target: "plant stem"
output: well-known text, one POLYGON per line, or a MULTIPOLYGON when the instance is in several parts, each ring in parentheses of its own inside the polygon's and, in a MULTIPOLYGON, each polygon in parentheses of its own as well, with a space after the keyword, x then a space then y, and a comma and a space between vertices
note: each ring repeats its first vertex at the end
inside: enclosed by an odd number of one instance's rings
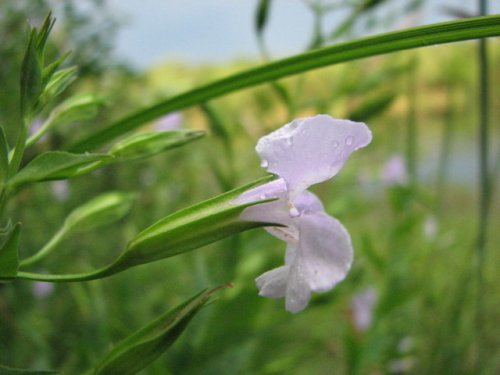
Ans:
MULTIPOLYGON (((479 150, 479 195, 478 210, 479 218, 477 238, 476 259, 477 295, 476 318, 476 332, 477 368, 479 369, 482 365, 483 352, 482 338, 484 327, 483 317, 485 286, 484 266, 485 262, 487 246, 487 236, 489 220, 490 193, 489 170, 489 143, 488 139, 489 135, 489 74, 487 41, 483 39, 479 41, 478 50, 479 84, 479 150)), ((487 15, 487 0, 479 0, 479 7, 480 15, 487 15)))
POLYGON ((32 256, 28 258, 24 259, 20 262, 20 267, 25 267, 37 262, 45 257, 52 252, 64 237, 67 232, 65 226, 60 228, 43 248, 32 256))
POLYGON ((28 128, 30 124, 30 118, 24 118, 21 126, 20 127, 15 147, 11 158, 9 162, 9 178, 13 177, 17 172, 21 163, 26 145, 26 141, 28 133, 28 128))

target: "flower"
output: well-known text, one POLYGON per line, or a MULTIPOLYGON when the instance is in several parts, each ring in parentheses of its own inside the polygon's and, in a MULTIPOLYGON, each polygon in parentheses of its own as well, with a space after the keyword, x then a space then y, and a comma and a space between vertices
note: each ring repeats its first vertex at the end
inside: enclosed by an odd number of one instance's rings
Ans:
POLYGON ((307 305, 313 292, 324 292, 330 290, 345 277, 352 263, 353 251, 350 237, 347 231, 339 221, 325 213, 322 203, 314 194, 306 190, 309 186, 329 179, 336 175, 352 152, 370 143, 372 136, 367 126, 363 123, 333 118, 327 115, 318 115, 313 117, 298 119, 260 139, 256 149, 262 160, 262 166, 272 173, 278 175, 278 179, 245 192, 236 199, 235 203, 240 204, 262 200, 274 200, 245 208, 240 219, 275 224, 265 228, 268 232, 287 243, 285 264, 261 275, 255 280, 261 296, 272 298, 285 298, 286 309, 291 312, 302 311, 307 305))
POLYGON ((181 112, 172 112, 158 119, 154 126, 155 130, 160 131, 167 131, 176 130, 180 128, 182 124, 183 120, 183 116, 181 112))
POLYGON ((390 157, 386 162, 381 173, 381 180, 383 184, 388 186, 397 185, 404 185, 408 183, 408 175, 404 159, 401 155, 395 154, 390 157))

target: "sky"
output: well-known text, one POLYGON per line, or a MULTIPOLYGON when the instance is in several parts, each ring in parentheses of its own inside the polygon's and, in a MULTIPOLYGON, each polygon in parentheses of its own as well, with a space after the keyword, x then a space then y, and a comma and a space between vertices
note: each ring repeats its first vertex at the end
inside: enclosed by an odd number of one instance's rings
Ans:
MULTIPOLYGON (((259 59, 259 52, 254 30, 254 16, 257 0, 109 0, 109 7, 115 15, 124 20, 115 42, 115 55, 140 70, 147 69, 157 64, 171 60, 193 63, 220 63, 239 58, 259 59)), ((313 17, 303 0, 273 0, 268 24, 265 34, 265 40, 273 58, 277 58, 302 52, 309 43, 313 26, 313 17)), ((459 7, 473 13, 477 8, 477 0, 427 0, 417 18, 397 20, 394 27, 403 27, 413 22, 423 24, 451 20, 441 11, 444 6, 459 7)), ((340 14, 336 14, 325 20, 325 29, 329 30, 344 17, 340 14)), ((500 1, 490 1, 490 14, 500 13, 500 1)), ((399 0, 389 2, 396 7, 405 3, 399 0)))

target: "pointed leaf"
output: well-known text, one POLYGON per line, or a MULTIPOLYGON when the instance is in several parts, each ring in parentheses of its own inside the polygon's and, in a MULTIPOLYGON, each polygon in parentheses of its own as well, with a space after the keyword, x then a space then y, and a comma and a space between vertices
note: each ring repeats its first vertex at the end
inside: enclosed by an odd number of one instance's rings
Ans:
POLYGON ((164 314, 152 322, 137 331, 115 346, 113 349, 94 370, 94 375, 131 375, 136 373, 147 366, 156 359, 174 343, 185 329, 190 321, 201 308, 205 305, 213 291, 203 291, 190 299, 173 309, 164 314))
POLYGON ((18 253, 19 243, 20 225, 18 222, 16 225, 8 227, 6 231, 0 234, 0 281, 12 280, 17 274, 19 264, 18 253))
POLYGON ((133 135, 115 144, 111 149, 109 153, 114 156, 120 161, 129 160, 135 160, 149 157, 170 149, 180 146, 200 138, 206 134, 201 131, 195 131, 178 130, 174 131, 152 132, 141 132, 133 135))
POLYGON ((36 142, 40 137, 50 129, 61 125, 83 120, 90 119, 96 116, 99 107, 103 102, 102 98, 92 94, 81 94, 72 96, 52 110, 49 117, 36 133, 31 136, 26 143, 27 147, 36 142))
POLYGON ((14 188, 29 183, 42 181, 66 179, 70 177, 85 173, 86 169, 84 169, 96 164, 96 163, 110 161, 112 157, 105 154, 76 154, 58 151, 49 151, 38 156, 29 163, 15 176, 9 181, 9 185, 14 188))
POLYGON ((37 34, 36 29, 32 29, 31 32, 27 48, 22 62, 20 82, 20 89, 21 113, 23 117, 30 116, 30 115, 37 100, 43 89, 42 82, 42 70, 41 63, 38 58, 35 43, 36 45, 37 34))
POLYGON ((263 31, 266 25, 268 18, 269 11, 270 5, 270 0, 260 0, 258 5, 255 22, 256 30, 258 34, 262 34, 263 31))

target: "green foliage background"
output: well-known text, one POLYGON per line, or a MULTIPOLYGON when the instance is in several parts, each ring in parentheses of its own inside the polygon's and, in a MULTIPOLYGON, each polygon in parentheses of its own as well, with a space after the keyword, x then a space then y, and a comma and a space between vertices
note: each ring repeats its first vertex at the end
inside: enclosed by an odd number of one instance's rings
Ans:
MULTIPOLYGON (((46 294, 39 294, 34 283, 22 280, 0 286, 0 363, 15 367, 54 368, 66 374, 79 374, 98 361, 112 345, 171 307, 204 288, 232 282, 235 286, 218 293, 218 301, 201 311, 178 342, 143 374, 470 374, 475 373, 494 374, 500 371, 499 278, 496 266, 500 260, 498 251, 500 218, 498 190, 500 161, 498 127, 491 129, 492 196, 487 259, 484 266, 484 283, 479 290, 474 269, 477 228, 478 174, 476 165, 477 99, 476 42, 468 42, 391 54, 323 69, 278 81, 293 105, 274 87, 265 84, 182 111, 182 127, 208 131, 209 136, 193 144, 144 160, 119 164, 69 180, 69 196, 60 196, 51 182, 35 185, 21 191, 9 211, 14 220, 23 220, 22 257, 30 256, 47 242, 73 208, 104 191, 119 190, 136 193, 137 199, 129 215, 115 224, 75 235, 61 243, 55 253, 35 268, 39 272, 70 273, 97 268, 109 263, 141 229, 172 212, 263 176, 254 147, 259 137, 296 117, 325 113, 367 121, 375 136, 372 145, 354 155, 336 178, 313 189, 324 200, 327 211, 345 224, 355 244, 355 265, 346 280, 329 293, 317 295, 305 311, 294 316, 284 311, 283 301, 258 298, 253 278, 282 262, 284 245, 258 228, 181 256, 135 268, 107 279, 78 284, 58 284, 46 294), (356 325, 353 299, 367 290, 376 295, 372 322, 366 330, 356 325), (408 162, 409 181, 396 185, 380 178, 386 161, 395 153, 408 162), (481 323, 476 322, 477 295, 483 295, 481 323)), ((140 76, 118 69, 108 73, 104 89, 101 77, 85 76, 71 87, 74 92, 87 92, 99 87, 109 103, 94 120, 57 129, 31 150, 26 159, 44 150, 55 148, 125 114, 122 108, 137 109, 256 64, 252 61, 225 65, 189 67, 173 63, 160 66, 140 76)), ((490 42, 491 124, 499 123, 500 52, 497 39, 490 42)), ((7 100, 2 108, 13 109, 7 100)), ((3 114, 2 120, 7 122, 10 114, 3 114)), ((152 129, 152 122, 141 129, 152 129)))

